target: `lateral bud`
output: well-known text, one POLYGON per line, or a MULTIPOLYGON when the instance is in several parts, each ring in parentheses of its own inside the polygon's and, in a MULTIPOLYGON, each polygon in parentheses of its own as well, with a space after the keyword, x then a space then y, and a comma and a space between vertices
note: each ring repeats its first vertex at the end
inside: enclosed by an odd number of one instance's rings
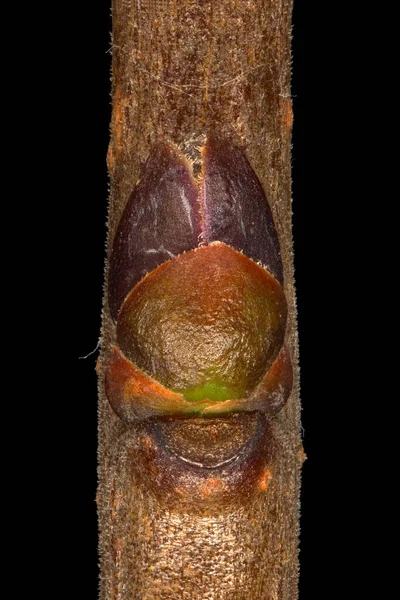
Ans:
POLYGON ((282 286, 282 266, 277 235, 268 203, 259 181, 241 150, 223 140, 208 138, 196 152, 196 169, 191 154, 185 156, 172 144, 164 142, 157 145, 147 160, 141 177, 128 202, 115 236, 110 263, 109 296, 111 314, 115 320, 117 345, 106 366, 106 389, 109 400, 116 413, 125 421, 156 415, 194 414, 212 416, 222 413, 252 411, 276 414, 290 395, 292 383, 291 363, 287 350, 283 347, 287 315, 287 305, 282 286))

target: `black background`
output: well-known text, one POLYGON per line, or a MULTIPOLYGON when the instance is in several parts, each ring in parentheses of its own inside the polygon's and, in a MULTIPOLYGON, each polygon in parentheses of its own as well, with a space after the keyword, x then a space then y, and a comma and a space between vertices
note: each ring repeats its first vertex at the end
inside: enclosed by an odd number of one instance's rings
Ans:
MULTIPOLYGON (((56 409, 58 426, 46 441, 43 457, 54 479, 53 497, 48 500, 49 520, 54 522, 54 529, 49 538, 49 548, 60 554, 53 574, 62 584, 65 597, 96 600, 98 581, 96 495, 97 397, 95 366, 97 353, 84 357, 96 349, 99 335, 106 233, 107 191, 106 155, 108 142, 110 114, 110 38, 111 22, 109 0, 99 0, 79 6, 79 15, 58 13, 59 32, 52 33, 56 41, 58 70, 49 67, 50 87, 49 109, 58 116, 48 151, 56 190, 53 200, 55 225, 49 232, 49 251, 57 247, 57 267, 51 274, 54 293, 63 297, 63 336, 53 335, 49 354, 54 363, 52 374, 58 392, 53 399, 62 405, 56 409), (53 454, 57 454, 58 468, 52 471, 50 465, 53 454), (55 226, 61 222, 62 234, 55 226)), ((306 108, 309 97, 305 83, 305 1, 295 0, 293 39, 293 70, 292 91, 294 99, 293 166, 293 226, 300 347, 302 414, 305 450, 308 457, 303 469, 300 559, 300 600, 309 600, 316 593, 315 570, 324 578, 324 552, 328 550, 334 522, 330 525, 332 464, 326 462, 328 415, 321 403, 321 393, 327 373, 319 324, 324 311, 324 272, 315 277, 318 261, 316 257, 324 248, 315 225, 325 214, 319 202, 318 177, 311 184, 307 176, 311 159, 315 170, 321 154, 307 140, 308 124, 314 125, 314 114, 306 119, 306 108)), ((324 399, 328 395, 332 392, 324 389, 324 399)))

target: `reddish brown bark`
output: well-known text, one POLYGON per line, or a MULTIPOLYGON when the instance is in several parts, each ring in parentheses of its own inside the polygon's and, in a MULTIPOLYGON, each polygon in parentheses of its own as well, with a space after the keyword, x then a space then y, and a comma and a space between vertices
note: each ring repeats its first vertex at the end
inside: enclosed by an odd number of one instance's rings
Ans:
MULTIPOLYGON (((190 499, 180 487, 181 472, 173 471, 170 478, 160 479, 159 474, 168 471, 169 458, 162 448, 165 423, 138 423, 128 428, 113 412, 104 393, 104 364, 116 337, 107 299, 107 271, 102 334, 102 354, 99 361, 99 483, 98 502, 100 529, 101 600, 210 600, 295 600, 298 596, 298 502, 302 456, 299 419, 298 356, 292 248, 290 152, 292 117, 290 78, 291 0, 232 0, 220 1, 173 0, 166 2, 113 0, 112 123, 108 161, 111 187, 109 217, 108 258, 120 215, 139 176, 141 168, 155 142, 165 138, 179 145, 200 134, 217 133, 241 147, 261 182, 269 201, 280 241, 288 316, 285 340, 294 368, 294 384, 290 399, 282 411, 271 420, 252 414, 241 424, 235 422, 234 442, 240 445, 244 430, 260 431, 257 449, 246 464, 248 448, 242 458, 249 475, 238 486, 237 498, 226 497, 223 490, 230 485, 229 475, 201 478, 190 499), (207 509, 209 497, 221 498, 218 512, 207 509), (260 461, 267 466, 259 472, 260 461)), ((199 444, 198 429, 206 427, 205 439, 223 440, 223 424, 217 419, 207 424, 193 423, 193 445, 199 444)), ((174 430, 174 443, 179 445, 181 431, 174 430)), ((229 457, 229 448, 225 439, 224 453, 229 457)))

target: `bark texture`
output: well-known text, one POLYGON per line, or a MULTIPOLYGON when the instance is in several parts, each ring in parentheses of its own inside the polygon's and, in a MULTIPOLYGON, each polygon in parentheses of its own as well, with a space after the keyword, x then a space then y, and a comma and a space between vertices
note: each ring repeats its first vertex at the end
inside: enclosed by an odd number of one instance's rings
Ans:
MULTIPOLYGON (((167 139, 179 145, 202 134, 217 132, 242 148, 263 186, 271 207, 280 242, 284 271, 284 289, 289 309, 286 339, 294 367, 294 385, 289 401, 279 414, 268 422, 268 435, 273 441, 273 450, 258 495, 242 494, 240 503, 225 502, 218 512, 190 509, 190 503, 175 504, 152 492, 152 476, 145 472, 151 446, 148 425, 139 424, 129 427, 112 412, 104 392, 104 364, 108 350, 115 341, 115 326, 109 313, 106 269, 101 356, 98 363, 99 383, 99 482, 98 497, 101 573, 100 600, 296 600, 298 596, 298 527, 300 472, 302 460, 298 374, 298 355, 292 249, 290 149, 291 145, 292 106, 290 97, 291 31, 292 0, 158 0, 113 0, 112 69, 112 121, 108 162, 110 183, 108 258, 118 221, 153 144, 160 139, 167 139)), ((204 493, 213 493, 210 485, 204 493)))

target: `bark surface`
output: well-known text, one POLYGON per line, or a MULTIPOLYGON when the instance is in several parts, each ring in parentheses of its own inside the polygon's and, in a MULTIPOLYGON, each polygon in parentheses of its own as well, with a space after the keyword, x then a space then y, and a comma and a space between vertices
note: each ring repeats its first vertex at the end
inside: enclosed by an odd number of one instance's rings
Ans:
POLYGON ((102 337, 102 354, 99 360, 99 482, 98 497, 101 573, 100 600, 296 600, 298 596, 298 528, 301 449, 297 333, 292 249, 290 156, 292 117, 290 86, 292 0, 169 0, 113 0, 112 69, 112 120, 108 162, 110 181, 108 259, 118 221, 153 144, 165 138, 179 144, 203 134, 218 132, 242 148, 263 186, 271 207, 280 242, 284 271, 284 288, 289 310, 286 339, 294 367, 294 386, 288 403, 269 425, 274 444, 273 462, 260 485, 261 493, 247 498, 244 493, 241 505, 229 506, 217 514, 192 511, 165 503, 149 491, 151 484, 141 470, 140 453, 147 443, 146 430, 141 424, 129 428, 112 412, 104 392, 103 366, 108 350, 115 341, 115 327, 108 310, 106 268, 102 337))

